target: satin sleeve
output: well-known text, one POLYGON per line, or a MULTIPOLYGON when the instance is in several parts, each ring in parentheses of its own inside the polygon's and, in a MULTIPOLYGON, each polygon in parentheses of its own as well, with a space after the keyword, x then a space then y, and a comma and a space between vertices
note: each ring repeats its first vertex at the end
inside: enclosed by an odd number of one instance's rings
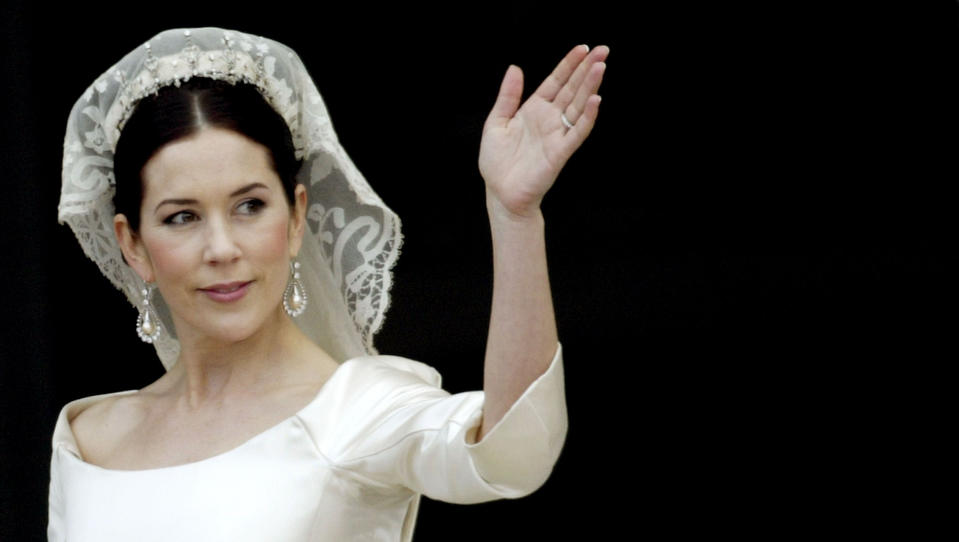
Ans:
POLYGON ((386 488, 404 488, 437 500, 465 504, 527 495, 541 486, 549 476, 563 446, 567 429, 567 419, 561 349, 559 345, 548 370, 531 384, 497 424, 478 442, 473 442, 482 422, 484 395, 482 391, 450 394, 439 387, 439 375, 432 368, 414 361, 388 356, 376 356, 376 362, 353 368, 351 378, 371 382, 352 398, 352 413, 329 422, 351 428, 328 440, 327 450, 321 450, 340 469, 347 470, 366 484, 386 488))
POLYGON ((64 523, 64 501, 61 488, 60 479, 60 465, 55 450, 51 458, 50 481, 48 500, 48 517, 47 536, 48 542, 64 542, 66 538, 64 523))

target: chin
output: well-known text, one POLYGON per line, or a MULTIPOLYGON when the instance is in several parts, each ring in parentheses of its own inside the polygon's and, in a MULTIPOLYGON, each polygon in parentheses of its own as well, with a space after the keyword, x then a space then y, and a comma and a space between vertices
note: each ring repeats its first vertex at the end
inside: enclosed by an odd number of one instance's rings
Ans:
POLYGON ((225 342, 237 343, 245 341, 254 337, 262 333, 272 327, 272 323, 269 319, 265 321, 251 322, 237 322, 232 325, 226 325, 218 331, 218 335, 222 337, 225 342))
POLYGON ((219 343, 232 344, 244 342, 275 326, 279 322, 271 315, 253 317, 249 315, 232 315, 228 317, 211 318, 201 323, 197 326, 189 326, 196 330, 197 337, 205 338, 219 343))

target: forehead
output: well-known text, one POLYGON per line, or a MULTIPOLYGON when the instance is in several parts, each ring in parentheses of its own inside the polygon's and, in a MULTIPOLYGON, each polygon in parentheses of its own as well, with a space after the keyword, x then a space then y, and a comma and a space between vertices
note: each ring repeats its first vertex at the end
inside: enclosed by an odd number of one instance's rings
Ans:
POLYGON ((173 141, 164 146, 147 161, 143 168, 144 198, 163 197, 169 192, 180 192, 185 191, 217 193, 222 191, 230 192, 238 186, 259 182, 280 188, 280 181, 273 166, 271 157, 267 148, 243 135, 230 130, 206 127, 189 136, 173 141))

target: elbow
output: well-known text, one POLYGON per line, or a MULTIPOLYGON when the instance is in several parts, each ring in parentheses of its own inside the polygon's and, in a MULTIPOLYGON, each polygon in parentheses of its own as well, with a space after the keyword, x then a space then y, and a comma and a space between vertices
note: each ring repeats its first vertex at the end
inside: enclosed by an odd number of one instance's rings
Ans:
POLYGON ((479 475, 504 498, 515 498, 526 496, 541 487, 549 477, 563 447, 568 429, 568 421, 564 401, 560 406, 543 411, 523 399, 513 407, 508 417, 500 422, 478 443, 470 446, 473 463, 479 475))
POLYGON ((564 445, 568 429, 568 425, 562 357, 562 350, 558 348, 552 364, 526 391, 510 408, 506 413, 482 438, 479 442, 468 446, 477 474, 502 497, 513 498, 525 496, 540 488, 549 477, 564 445))

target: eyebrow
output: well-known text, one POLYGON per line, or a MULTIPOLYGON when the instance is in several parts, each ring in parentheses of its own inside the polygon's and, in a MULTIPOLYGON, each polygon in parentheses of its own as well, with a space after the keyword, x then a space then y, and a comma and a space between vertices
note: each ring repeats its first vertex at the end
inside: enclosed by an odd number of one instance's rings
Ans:
MULTIPOLYGON (((263 188, 268 189, 267 185, 257 182, 255 182, 240 188, 229 194, 229 197, 235 197, 249 192, 257 188, 263 188)), ((154 212, 158 211, 161 206, 169 204, 180 205, 185 205, 196 204, 198 200, 192 199, 164 199, 155 208, 154 212)))

